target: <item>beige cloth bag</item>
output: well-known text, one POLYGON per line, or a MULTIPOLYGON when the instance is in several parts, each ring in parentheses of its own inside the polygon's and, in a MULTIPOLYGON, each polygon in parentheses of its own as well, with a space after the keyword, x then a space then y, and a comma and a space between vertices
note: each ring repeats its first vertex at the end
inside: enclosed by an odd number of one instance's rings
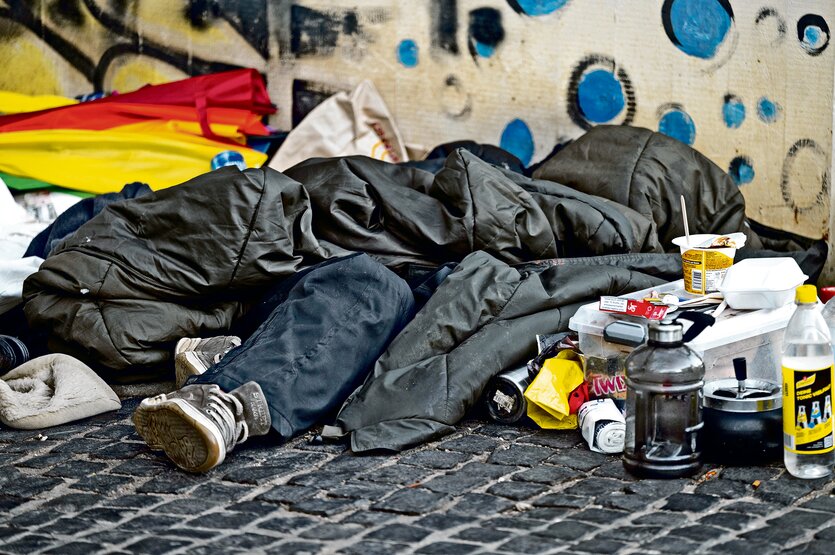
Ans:
POLYGON ((79 360, 64 354, 50 354, 29 361, 12 370, 0 378, 0 422, 12 428, 25 429, 39 429, 66 423, 120 408, 121 402, 113 390, 90 368, 79 360))
POLYGON ((400 133, 385 103, 371 81, 364 80, 353 91, 337 93, 314 108, 289 134, 268 166, 280 172, 310 158, 361 155, 396 163, 410 160, 400 133))

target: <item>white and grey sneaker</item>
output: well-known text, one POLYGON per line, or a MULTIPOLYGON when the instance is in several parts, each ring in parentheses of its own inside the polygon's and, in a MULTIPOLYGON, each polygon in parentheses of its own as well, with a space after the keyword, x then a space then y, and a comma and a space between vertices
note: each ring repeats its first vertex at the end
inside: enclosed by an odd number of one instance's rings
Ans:
POLYGON ((259 385, 252 380, 227 394, 214 384, 192 384, 170 393, 144 399, 133 414, 133 422, 138 432, 151 449, 162 450, 178 467, 190 472, 205 472, 222 463, 226 455, 250 436, 264 435, 269 431, 271 423, 269 408, 259 385))
POLYGON ((218 363, 230 350, 241 345, 241 339, 236 336, 218 336, 209 338, 183 338, 178 341, 174 351, 175 373, 175 383, 178 388, 183 386, 188 378, 194 375, 201 375, 211 366, 218 363))

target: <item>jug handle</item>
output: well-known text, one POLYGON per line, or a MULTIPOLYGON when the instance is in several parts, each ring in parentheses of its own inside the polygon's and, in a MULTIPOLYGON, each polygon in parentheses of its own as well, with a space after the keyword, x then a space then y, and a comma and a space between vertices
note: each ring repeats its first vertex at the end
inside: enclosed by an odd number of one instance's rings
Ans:
POLYGON ((693 340, 704 330, 715 323, 715 318, 711 315, 696 311, 684 311, 675 318, 674 321, 678 322, 679 319, 689 320, 692 324, 683 335, 683 342, 687 343, 693 340))

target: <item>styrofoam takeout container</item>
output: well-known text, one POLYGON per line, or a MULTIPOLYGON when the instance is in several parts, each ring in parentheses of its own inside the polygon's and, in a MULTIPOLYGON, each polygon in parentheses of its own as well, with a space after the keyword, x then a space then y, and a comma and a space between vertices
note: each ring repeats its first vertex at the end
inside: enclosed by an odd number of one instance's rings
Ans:
POLYGON ((736 309, 773 309, 792 303, 795 295, 795 289, 809 277, 803 273, 794 258, 753 258, 740 261, 730 267, 718 289, 723 295, 729 307, 736 309))

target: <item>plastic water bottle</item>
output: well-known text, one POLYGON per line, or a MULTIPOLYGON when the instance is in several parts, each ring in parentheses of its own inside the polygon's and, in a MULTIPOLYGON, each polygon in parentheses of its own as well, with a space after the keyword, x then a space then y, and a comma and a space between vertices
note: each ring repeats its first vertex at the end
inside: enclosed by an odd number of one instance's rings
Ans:
MULTIPOLYGON (((831 474, 835 463, 835 439, 832 416, 824 417, 825 410, 821 414, 821 407, 831 406, 834 391, 833 354, 829 325, 835 326, 835 317, 828 322, 818 309, 815 285, 801 285, 796 291, 797 309, 789 321, 785 332, 782 357, 783 401, 784 460, 788 472, 797 478, 819 478, 831 474)), ((835 312, 834 306, 827 312, 835 312)))

